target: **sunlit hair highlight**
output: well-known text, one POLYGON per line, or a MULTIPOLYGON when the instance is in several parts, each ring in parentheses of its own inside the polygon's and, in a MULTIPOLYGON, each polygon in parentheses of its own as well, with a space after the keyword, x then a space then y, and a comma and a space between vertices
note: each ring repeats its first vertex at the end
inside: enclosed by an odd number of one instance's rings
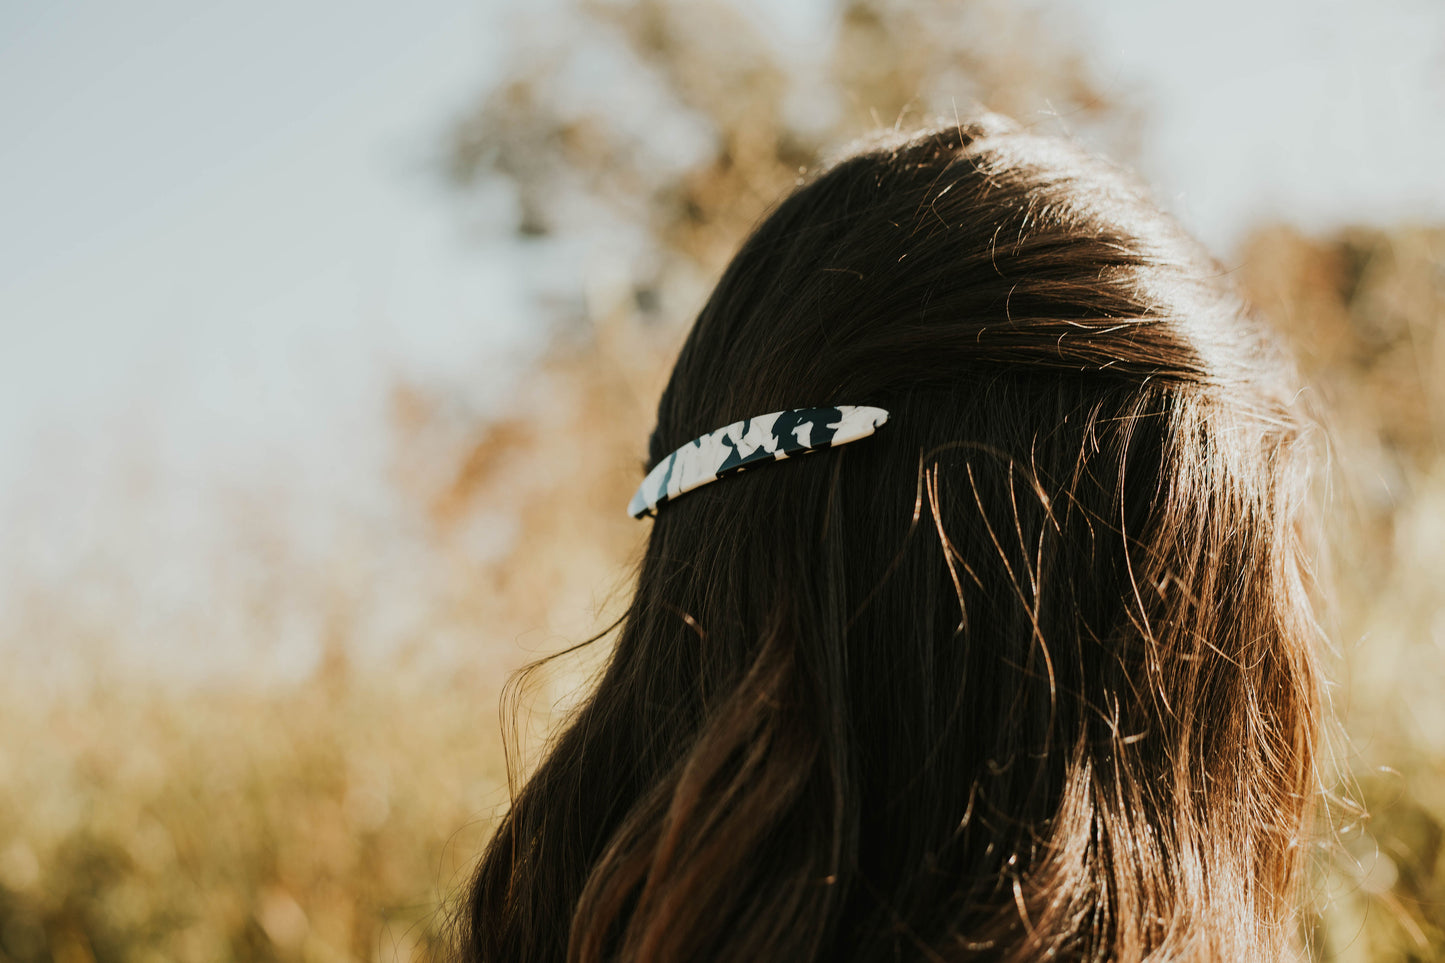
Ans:
POLYGON ((783 201, 744 244, 695 322, 659 406, 650 463, 697 435, 761 412, 845 403, 886 407, 892 417, 874 438, 719 481, 660 508, 607 671, 515 800, 484 856, 471 891, 462 955, 473 961, 871 960, 1286 960, 1296 953, 1295 903, 1313 794, 1318 696, 1302 515, 1311 451, 1289 368, 1216 264, 1123 171, 1065 142, 992 117, 861 145, 783 201))

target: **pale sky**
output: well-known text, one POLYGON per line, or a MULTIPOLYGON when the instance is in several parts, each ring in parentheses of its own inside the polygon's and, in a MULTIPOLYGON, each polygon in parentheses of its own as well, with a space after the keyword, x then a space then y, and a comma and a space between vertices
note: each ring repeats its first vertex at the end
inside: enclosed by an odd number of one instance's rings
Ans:
MULTIPOLYGON (((526 279, 502 232, 489 240, 434 167, 447 123, 484 91, 508 51, 503 15, 511 1, 417 0, 407 3, 276 0, 199 4, 178 0, 12 0, 0 5, 0 525, 11 525, 0 551, 27 572, 61 575, 87 555, 124 542, 127 567, 183 570, 196 548, 188 533, 213 521, 208 490, 284 487, 302 517, 320 526, 337 502, 374 496, 358 477, 376 477, 386 387, 398 375, 446 385, 484 409, 539 336, 527 326, 526 279), (116 488, 138 473, 153 494, 149 506, 115 528, 116 488), (142 552, 137 528, 156 534, 142 552)), ((1349 221, 1445 220, 1445 6, 1431 0, 1231 0, 1189 5, 1144 0, 1040 1, 1079 33, 1105 85, 1148 107, 1142 173, 1222 255, 1253 222, 1285 218, 1315 231, 1349 221)), ((751 4, 777 41, 803 51, 825 24, 817 1, 751 4)))

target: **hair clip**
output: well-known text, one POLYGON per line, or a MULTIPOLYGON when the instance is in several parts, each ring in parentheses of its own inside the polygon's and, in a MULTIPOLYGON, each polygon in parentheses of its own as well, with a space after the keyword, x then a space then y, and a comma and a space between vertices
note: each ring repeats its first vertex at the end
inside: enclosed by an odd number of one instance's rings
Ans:
POLYGON ((656 512, 658 506, 685 493, 760 462, 782 460, 794 454, 829 448, 867 437, 888 420, 888 412, 880 408, 861 406, 792 409, 746 419, 699 437, 665 457, 648 474, 628 504, 628 513, 637 519, 656 512))

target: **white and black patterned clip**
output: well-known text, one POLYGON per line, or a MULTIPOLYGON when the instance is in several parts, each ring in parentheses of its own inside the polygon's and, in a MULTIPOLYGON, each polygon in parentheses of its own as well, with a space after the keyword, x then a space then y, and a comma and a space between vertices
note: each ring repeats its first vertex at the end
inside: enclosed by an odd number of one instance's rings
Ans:
POLYGON ((794 454, 829 448, 867 437, 888 420, 888 412, 880 408, 861 406, 792 409, 747 419, 716 430, 691 442, 664 458, 648 474, 628 505, 628 513, 637 519, 656 512, 660 505, 696 488, 760 462, 785 459, 794 454))

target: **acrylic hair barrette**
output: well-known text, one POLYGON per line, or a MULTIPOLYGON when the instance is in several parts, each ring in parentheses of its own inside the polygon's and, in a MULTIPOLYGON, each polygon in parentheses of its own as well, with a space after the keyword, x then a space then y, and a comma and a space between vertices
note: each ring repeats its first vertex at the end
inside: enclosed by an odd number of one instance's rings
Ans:
POLYGON ((793 409, 745 419, 695 439, 661 460, 648 474, 630 501, 627 512, 637 519, 656 512, 659 505, 722 477, 762 462, 785 459, 795 454, 829 448, 867 437, 888 420, 888 412, 880 408, 861 406, 830 407, 793 409))

